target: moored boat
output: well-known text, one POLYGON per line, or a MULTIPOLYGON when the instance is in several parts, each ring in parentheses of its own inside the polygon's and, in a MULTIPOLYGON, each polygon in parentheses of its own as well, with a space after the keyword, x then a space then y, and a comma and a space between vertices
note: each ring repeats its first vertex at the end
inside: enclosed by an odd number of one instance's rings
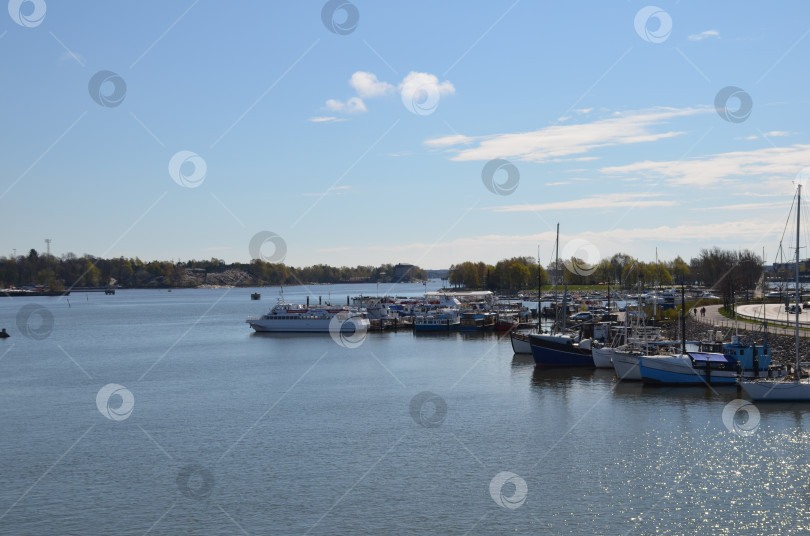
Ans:
POLYGON ((528 333, 512 331, 510 334, 510 339, 514 354, 532 354, 532 351, 528 333))
POLYGON ((461 314, 459 326, 460 331, 468 332, 491 331, 495 329, 495 327, 497 316, 495 313, 481 312, 465 312, 461 314))
POLYGON ((614 349, 611 347, 599 347, 594 346, 591 351, 595 368, 613 368, 613 359, 614 349))
POLYGON ((736 361, 722 354, 691 352, 665 356, 642 356, 638 357, 641 378, 644 383, 677 385, 692 384, 723 384, 734 385, 737 380, 736 361))
MULTIPOLYGON (((798 306, 794 309, 795 317, 795 366, 792 380, 783 379, 779 380, 744 380, 739 383, 742 389, 753 401, 783 401, 810 402, 810 383, 801 379, 800 350, 799 315, 801 310, 798 306)), ((799 272, 800 260, 800 245, 801 183, 797 186, 796 201, 795 286, 795 304, 801 303, 801 289, 799 272)))
POLYGON ((454 331, 460 329, 460 320, 459 311, 452 309, 446 310, 439 310, 435 312, 416 315, 413 321, 413 332, 420 332, 454 331))
POLYGON ((619 380, 626 380, 641 381, 641 375, 639 367, 639 359, 640 353, 632 350, 622 350, 614 349, 612 360, 614 370, 619 380))
POLYGON ((292 304, 284 302, 283 298, 279 298, 277 304, 266 314, 255 317, 250 317, 245 321, 257 332, 300 333, 328 333, 337 326, 342 333, 358 332, 364 332, 369 329, 370 323, 363 311, 346 307, 334 308, 325 307, 311 308, 301 304, 292 304))
POLYGON ((529 339, 533 356, 536 365, 554 367, 594 367, 591 351, 591 342, 588 338, 577 343, 571 335, 530 334, 529 339))

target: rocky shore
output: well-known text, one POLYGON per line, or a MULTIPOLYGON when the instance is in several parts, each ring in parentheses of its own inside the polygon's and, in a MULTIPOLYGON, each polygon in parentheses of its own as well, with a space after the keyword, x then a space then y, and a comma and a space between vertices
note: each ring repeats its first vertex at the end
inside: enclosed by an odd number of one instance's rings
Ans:
MULTIPOLYGON (((795 360, 795 337, 791 335, 780 335, 769 333, 767 339, 772 352, 772 362, 776 364, 793 364, 795 360)), ((707 340, 710 326, 687 317, 686 327, 687 340, 707 340)), ((762 344, 763 336, 761 332, 749 332, 740 330, 739 335, 744 344, 762 344)), ((680 335, 676 323, 661 325, 663 335, 674 340, 680 335)), ((805 356, 810 356, 810 339, 800 337, 800 360, 806 360, 805 356)), ((724 330, 724 342, 729 342, 734 330, 724 330)))

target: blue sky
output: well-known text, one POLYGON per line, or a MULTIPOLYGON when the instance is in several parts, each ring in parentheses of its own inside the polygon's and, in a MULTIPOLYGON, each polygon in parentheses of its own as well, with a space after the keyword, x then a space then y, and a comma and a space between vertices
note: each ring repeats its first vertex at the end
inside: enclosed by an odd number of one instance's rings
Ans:
POLYGON ((252 254, 298 266, 314 264, 349 265, 407 262, 434 269, 471 259, 493 263, 505 257, 540 254, 544 263, 552 258, 555 223, 561 225, 561 250, 594 261, 622 250, 643 260, 692 256, 705 246, 765 249, 769 262, 776 251, 798 174, 810 164, 808 56, 810 52, 810 6, 805 2, 577 2, 493 1, 473 6, 468 2, 211 2, 10 1, 7 13, 0 13, 0 136, 0 205, 5 231, 0 239, 0 256, 44 249, 44 238, 53 238, 52 252, 161 259, 217 258, 247 262, 252 254), (250 240, 262 231, 279 236, 251 253, 250 240), (481 172, 496 168, 487 188, 481 172))

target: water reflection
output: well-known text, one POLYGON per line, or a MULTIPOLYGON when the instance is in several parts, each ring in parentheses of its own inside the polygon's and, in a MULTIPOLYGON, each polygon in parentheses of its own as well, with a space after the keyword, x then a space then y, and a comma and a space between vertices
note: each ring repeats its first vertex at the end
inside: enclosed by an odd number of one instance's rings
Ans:
POLYGON ((513 367, 517 367, 534 366, 535 364, 533 356, 530 354, 513 354, 512 365, 513 367))
POLYGON ((582 367, 561 368, 543 367, 535 367, 532 377, 531 383, 533 388, 553 388, 568 387, 577 382, 589 382, 593 380, 596 372, 596 368, 582 367))

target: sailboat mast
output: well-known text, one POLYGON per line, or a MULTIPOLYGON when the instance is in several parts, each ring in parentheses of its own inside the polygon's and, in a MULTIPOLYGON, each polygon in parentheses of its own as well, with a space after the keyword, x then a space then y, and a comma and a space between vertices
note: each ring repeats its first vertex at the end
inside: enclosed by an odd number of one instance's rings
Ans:
MULTIPOLYGON (((560 318, 560 305, 558 301, 559 268, 559 223, 557 223, 556 229, 555 252, 555 285, 554 292, 555 322, 556 326, 551 330, 559 329, 559 325, 562 320, 560 318)), ((565 315, 565 311, 563 311, 562 315, 565 315)))
POLYGON ((537 258, 538 264, 538 300, 537 315, 538 319, 537 328, 537 333, 540 334, 541 332, 542 319, 541 308, 541 299, 542 277, 540 257, 540 247, 538 244, 538 254, 537 258))
POLYGON ((799 272, 800 252, 799 248, 800 242, 800 214, 801 192, 801 184, 799 184, 797 194, 797 208, 796 231, 796 253, 795 276, 795 290, 796 298, 795 321, 796 355, 796 380, 798 383, 800 379, 799 356, 800 347, 799 330, 800 293, 799 284, 799 272))

